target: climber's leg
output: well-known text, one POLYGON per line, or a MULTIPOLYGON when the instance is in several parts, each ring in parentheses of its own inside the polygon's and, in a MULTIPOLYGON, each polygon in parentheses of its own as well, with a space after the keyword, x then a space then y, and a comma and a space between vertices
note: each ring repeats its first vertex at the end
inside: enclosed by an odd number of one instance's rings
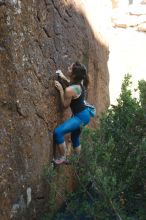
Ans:
POLYGON ((81 128, 80 128, 76 130, 71 133, 71 139, 75 154, 79 155, 81 151, 80 139, 81 129, 81 128))
POLYGON ((66 162, 66 143, 65 142, 61 144, 58 144, 59 150, 60 150, 60 154, 61 156, 57 159, 56 159, 53 161, 57 164, 61 164, 65 162, 66 162))
MULTIPOLYGON (((58 145, 60 152, 61 156, 63 159, 61 163, 62 163, 64 159, 65 161, 66 155, 66 145, 64 139, 64 135, 68 133, 70 133, 79 129, 82 124, 82 122, 79 118, 75 117, 73 117, 69 119, 62 124, 60 125, 56 128, 55 127, 54 134, 54 140, 58 145)), ((60 163, 57 160, 58 164, 60 163)))
POLYGON ((79 147, 74 148, 74 153, 79 156, 81 152, 81 145, 77 146, 79 147))
POLYGON ((68 133, 70 133, 78 129, 79 129, 82 124, 82 121, 78 118, 76 116, 74 117, 73 117, 67 120, 56 128, 55 127, 54 133, 54 137, 55 143, 59 144, 63 144, 64 142, 64 135, 68 133))
POLYGON ((89 113, 88 109, 85 110, 77 114, 76 113, 76 117, 78 117, 82 122, 81 126, 77 129, 73 131, 72 130, 71 137, 71 138, 75 154, 79 155, 81 151, 80 137, 81 131, 83 126, 87 125, 90 121, 91 117, 89 113))
POLYGON ((78 147, 80 146, 80 142, 79 137, 81 131, 80 130, 81 127, 89 123, 90 119, 91 118, 88 110, 85 110, 77 114, 73 117, 65 121, 64 123, 57 127, 54 131, 54 140, 56 144, 58 144, 61 153, 61 157, 66 158, 66 147, 64 137, 65 134, 74 132, 73 137, 74 135, 72 142, 73 140, 73 145, 74 147, 78 147))
POLYGON ((66 143, 64 142, 65 143, 59 144, 59 146, 60 154, 64 156, 66 155, 66 143))

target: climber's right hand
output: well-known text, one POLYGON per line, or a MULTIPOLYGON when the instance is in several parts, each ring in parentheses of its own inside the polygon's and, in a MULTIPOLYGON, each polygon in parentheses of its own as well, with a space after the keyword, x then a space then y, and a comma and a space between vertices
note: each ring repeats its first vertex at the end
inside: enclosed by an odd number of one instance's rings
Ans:
POLYGON ((55 82, 55 86, 57 90, 61 93, 63 93, 63 88, 61 84, 60 85, 60 81, 59 83, 56 79, 55 82))
POLYGON ((56 75, 57 73, 59 77, 63 78, 64 76, 64 75, 61 70, 57 70, 56 73, 56 75))

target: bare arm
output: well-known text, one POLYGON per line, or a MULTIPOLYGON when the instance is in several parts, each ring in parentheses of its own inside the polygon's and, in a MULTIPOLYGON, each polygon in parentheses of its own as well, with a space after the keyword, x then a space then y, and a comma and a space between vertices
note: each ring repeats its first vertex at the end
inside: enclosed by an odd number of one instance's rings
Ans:
POLYGON ((70 105, 72 98, 72 91, 68 89, 67 88, 64 92, 62 85, 57 81, 55 81, 55 86, 59 92, 60 94, 61 102, 64 108, 70 107, 68 106, 70 105))
POLYGON ((59 77, 63 79, 69 83, 70 81, 62 72, 61 70, 57 70, 56 72, 59 76, 59 77))

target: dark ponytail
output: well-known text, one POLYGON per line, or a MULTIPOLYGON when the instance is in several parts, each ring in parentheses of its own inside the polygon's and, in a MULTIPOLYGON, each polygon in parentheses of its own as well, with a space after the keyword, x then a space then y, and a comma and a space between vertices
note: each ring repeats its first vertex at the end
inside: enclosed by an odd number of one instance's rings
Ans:
POLYGON ((84 88, 88 88, 90 81, 89 77, 86 73, 84 80, 83 78, 83 85, 86 87, 84 88))
POLYGON ((77 61, 77 62, 74 63, 72 69, 72 74, 74 75, 74 79, 76 83, 81 83, 82 79, 83 81, 83 85, 87 88, 89 84, 89 76, 87 74, 87 70, 84 64, 81 64, 81 63, 77 61))

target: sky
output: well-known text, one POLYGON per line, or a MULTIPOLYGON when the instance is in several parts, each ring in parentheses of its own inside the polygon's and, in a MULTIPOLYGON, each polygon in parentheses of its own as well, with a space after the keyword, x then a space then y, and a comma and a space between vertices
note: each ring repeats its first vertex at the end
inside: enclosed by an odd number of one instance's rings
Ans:
MULTIPOLYGON (((125 75, 128 73, 132 75, 133 89, 133 96, 138 97, 138 93, 134 92, 134 88, 137 88, 138 81, 142 79, 146 80, 146 59, 145 61, 146 55, 146 32, 140 32, 136 30, 137 25, 133 27, 122 28, 112 27, 109 31, 108 39, 109 45, 109 51, 110 51, 108 64, 110 79, 109 86, 110 96, 110 100, 111 104, 116 104, 116 101, 119 96, 121 89, 121 85, 125 75)), ((117 23, 126 24, 139 22, 140 16, 130 16, 124 11, 117 11, 115 16, 117 16, 117 23)), ((134 10, 138 10, 143 5, 138 5, 139 0, 135 0, 135 4, 132 6, 134 10)), ((146 21, 146 14, 141 16, 142 19, 146 21)), ((145 12, 146 13, 146 9, 145 12)))

